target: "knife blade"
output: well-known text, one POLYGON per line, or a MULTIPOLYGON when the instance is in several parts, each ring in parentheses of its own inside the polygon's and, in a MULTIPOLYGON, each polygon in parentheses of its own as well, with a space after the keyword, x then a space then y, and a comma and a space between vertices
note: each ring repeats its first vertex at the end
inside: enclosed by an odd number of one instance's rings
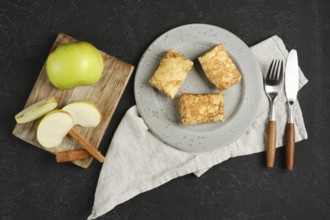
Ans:
POLYGON ((291 50, 288 56, 286 64, 285 81, 285 93, 287 98, 288 104, 288 121, 286 129, 286 166, 288 170, 293 170, 294 159, 295 145, 295 137, 294 124, 293 105, 297 98, 298 89, 299 81, 299 75, 298 58, 296 50, 291 50))

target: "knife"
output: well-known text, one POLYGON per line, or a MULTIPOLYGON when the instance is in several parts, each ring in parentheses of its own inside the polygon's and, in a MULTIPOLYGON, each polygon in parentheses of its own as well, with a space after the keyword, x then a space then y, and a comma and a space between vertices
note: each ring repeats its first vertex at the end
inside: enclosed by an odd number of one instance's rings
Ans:
POLYGON ((299 80, 298 69, 299 71, 298 63, 297 50, 291 50, 288 56, 286 65, 285 80, 285 91, 288 103, 288 121, 286 129, 286 168, 289 170, 293 170, 294 161, 295 143, 295 136, 293 108, 294 103, 297 98, 299 80))

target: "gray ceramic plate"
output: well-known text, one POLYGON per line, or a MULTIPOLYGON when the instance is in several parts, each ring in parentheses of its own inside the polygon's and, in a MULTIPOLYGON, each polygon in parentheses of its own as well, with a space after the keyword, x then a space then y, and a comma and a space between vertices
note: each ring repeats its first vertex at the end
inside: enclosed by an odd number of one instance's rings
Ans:
POLYGON ((262 75, 255 57, 245 43, 233 34, 219 27, 205 24, 190 24, 175 28, 165 33, 156 39, 148 48, 143 55, 138 66, 135 78, 135 97, 138 110, 144 121, 153 134, 169 145, 187 151, 200 152, 214 150, 230 144, 243 135, 249 127, 256 116, 260 97, 263 90, 262 83, 262 75), (177 106, 179 95, 184 92, 193 93, 216 93, 217 89, 207 79, 200 67, 197 58, 204 52, 210 49, 219 43, 223 44, 239 69, 242 75, 242 79, 241 83, 233 86, 224 92, 225 118, 225 122, 221 123, 213 123, 190 125, 191 126, 183 125, 180 121, 177 106), (175 99, 172 100, 156 90, 147 83, 157 68, 162 57, 169 48, 172 48, 186 57, 194 61, 194 65, 175 99))

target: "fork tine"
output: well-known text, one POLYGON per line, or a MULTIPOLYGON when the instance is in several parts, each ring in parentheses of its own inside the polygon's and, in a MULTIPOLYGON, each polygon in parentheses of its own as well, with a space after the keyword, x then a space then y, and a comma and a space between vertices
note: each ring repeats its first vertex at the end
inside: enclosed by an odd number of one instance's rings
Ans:
POLYGON ((278 78, 278 80, 282 81, 283 79, 284 70, 283 69, 283 60, 281 60, 281 65, 279 66, 281 66, 278 78))
POLYGON ((275 77, 274 76, 274 80, 278 80, 277 81, 281 80, 281 75, 283 74, 281 74, 283 70, 282 60, 280 60, 279 59, 278 64, 275 77))
POLYGON ((276 64, 274 68, 272 78, 273 80, 277 80, 278 74, 279 70, 278 72, 280 64, 280 60, 276 60, 276 64))
POLYGON ((274 80, 274 78, 276 73, 275 69, 276 70, 278 60, 276 60, 278 59, 274 60, 274 65, 271 71, 271 75, 270 79, 273 80, 274 80))
POLYGON ((274 63, 274 61, 273 59, 268 70, 266 77, 267 80, 270 80, 271 78, 272 71, 274 63))
POLYGON ((276 80, 279 80, 280 79, 281 69, 281 61, 279 61, 279 65, 278 70, 276 74, 276 80))

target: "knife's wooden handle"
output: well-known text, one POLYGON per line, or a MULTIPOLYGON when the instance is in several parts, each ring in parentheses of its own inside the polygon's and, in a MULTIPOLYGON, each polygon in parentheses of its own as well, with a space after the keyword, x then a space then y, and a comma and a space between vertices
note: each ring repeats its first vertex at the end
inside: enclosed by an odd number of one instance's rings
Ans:
POLYGON ((286 133, 286 164, 287 170, 293 170, 294 161, 295 143, 295 138, 294 123, 289 123, 287 124, 286 133))
POLYGON ((267 167, 272 168, 274 165, 275 156, 276 144, 276 121, 269 121, 267 130, 266 155, 266 163, 267 167))

